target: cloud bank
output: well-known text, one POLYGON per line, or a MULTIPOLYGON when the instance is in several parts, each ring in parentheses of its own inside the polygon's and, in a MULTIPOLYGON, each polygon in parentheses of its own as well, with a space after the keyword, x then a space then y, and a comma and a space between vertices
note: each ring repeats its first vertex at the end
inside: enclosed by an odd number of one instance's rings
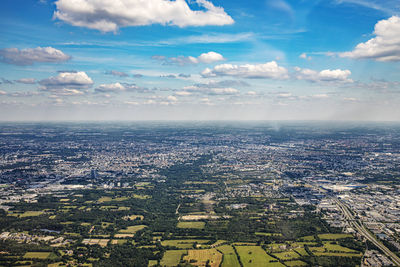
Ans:
POLYGON ((185 0, 177 0, 173 1, 163 0, 104 0, 100 1, 96 0, 59 0, 55 2, 57 10, 54 13, 54 18, 61 20, 71 25, 76 26, 94 29, 104 32, 116 32, 120 27, 135 26, 142 26, 154 24, 169 25, 174 25, 179 27, 217 25, 217 26, 233 24, 234 20, 225 12, 223 8, 214 6, 210 1, 204 0, 196 0, 197 5, 203 10, 192 10, 185 0))
POLYGON ((200 74, 204 77, 210 77, 227 76, 245 78, 253 78, 276 79, 285 79, 289 78, 288 72, 286 68, 279 66, 276 61, 272 61, 264 64, 249 64, 241 65, 223 64, 215 66, 213 69, 207 68, 200 74))
POLYGON ((35 48, 20 49, 16 48, 6 48, 0 50, 0 61, 8 64, 21 65, 32 65, 38 62, 57 63, 66 61, 70 59, 71 57, 65 54, 61 51, 52 47, 37 47, 35 48))

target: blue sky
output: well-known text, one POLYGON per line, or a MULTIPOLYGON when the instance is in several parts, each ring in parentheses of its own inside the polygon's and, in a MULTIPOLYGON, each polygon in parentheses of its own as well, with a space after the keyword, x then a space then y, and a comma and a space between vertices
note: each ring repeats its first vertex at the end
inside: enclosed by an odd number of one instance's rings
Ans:
POLYGON ((239 1, 211 0, 171 1, 159 0, 2 0, 0 6, 0 120, 282 120, 400 120, 400 2, 393 0, 292 0, 239 1))

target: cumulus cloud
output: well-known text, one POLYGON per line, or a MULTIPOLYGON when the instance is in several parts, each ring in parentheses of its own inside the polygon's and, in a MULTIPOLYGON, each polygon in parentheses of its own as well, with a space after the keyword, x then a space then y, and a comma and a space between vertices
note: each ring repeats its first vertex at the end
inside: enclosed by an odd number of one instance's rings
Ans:
POLYGON ((350 70, 343 70, 339 69, 333 70, 326 69, 328 70, 323 70, 319 72, 314 70, 308 69, 301 69, 303 68, 296 67, 295 69, 296 73, 294 74, 296 79, 301 80, 306 80, 312 82, 352 82, 354 81, 348 77, 352 74, 350 70))
POLYGON ((95 87, 95 92, 98 93, 110 93, 129 92, 147 92, 148 90, 147 88, 138 86, 136 84, 122 83, 117 82, 117 83, 106 84, 102 84, 96 88, 95 87))
POLYGON ((276 79, 286 79, 289 77, 287 69, 278 65, 276 61, 272 61, 264 64, 254 64, 256 65, 249 64, 241 65, 223 64, 215 66, 213 69, 207 68, 200 74, 204 77, 209 77, 228 76, 246 78, 253 78, 276 79))
POLYGON ((36 82, 37 81, 33 78, 22 78, 14 81, 18 83, 29 84, 35 84, 36 82))
POLYGON ((400 61, 400 17, 396 16, 393 16, 388 19, 379 21, 375 26, 374 34, 377 36, 365 42, 359 44, 353 49, 355 50, 349 52, 339 53, 339 57, 346 57, 356 59, 371 59, 379 61, 400 61))
POLYGON ((238 90, 234 88, 212 88, 214 89, 210 89, 209 94, 214 95, 235 95, 239 94, 239 90, 238 90))
POLYGON ((93 84, 92 80, 83 70, 78 72, 60 72, 57 76, 53 76, 43 80, 39 81, 40 86, 41 85, 40 89, 45 91, 49 91, 60 94, 69 95, 76 95, 83 94, 82 90, 90 88, 93 84))
POLYGON ((175 95, 180 96, 188 96, 192 95, 192 93, 187 91, 179 91, 175 93, 175 95))
POLYGON ((106 74, 117 76, 122 77, 128 77, 129 75, 127 73, 114 70, 110 70, 112 71, 107 71, 106 74))
POLYGON ((74 26, 84 27, 99 30, 103 32, 116 32, 120 27, 135 26, 142 26, 154 24, 169 25, 175 25, 179 27, 215 25, 219 26, 224 25, 233 24, 234 20, 225 12, 223 8, 214 6, 210 1, 204 0, 194 0, 202 10, 192 10, 185 0, 177 0, 173 1, 163 0, 104 0, 100 1, 96 0, 59 0, 55 2, 57 10, 54 13, 54 18, 61 20, 74 26))
POLYGON ((207 64, 225 60, 225 59, 221 54, 211 51, 210 52, 204 53, 197 57, 189 56, 167 57, 159 55, 156 55, 151 58, 157 60, 164 62, 162 63, 166 65, 173 64, 182 66, 185 65, 192 64, 207 63, 207 64))
POLYGON ((38 92, 34 92, 29 91, 25 92, 18 92, 10 93, 9 96, 14 97, 30 97, 40 95, 40 93, 38 92))
POLYGON ((68 61, 71 57, 65 54, 61 51, 52 47, 38 47, 36 48, 19 49, 17 48, 6 48, 0 50, 0 61, 8 64, 21 65, 31 65, 37 62, 43 62, 54 63, 68 61))
POLYGON ((227 87, 228 88, 214 87, 206 87, 199 85, 201 86, 195 85, 191 85, 193 86, 187 86, 182 89, 186 92, 193 93, 199 93, 211 95, 236 95, 240 93, 238 89, 227 87))

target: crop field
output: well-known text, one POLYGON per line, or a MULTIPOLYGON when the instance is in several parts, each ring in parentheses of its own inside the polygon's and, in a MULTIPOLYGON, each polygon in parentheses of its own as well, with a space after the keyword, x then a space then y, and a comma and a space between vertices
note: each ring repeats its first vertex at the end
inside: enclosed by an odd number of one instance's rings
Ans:
POLYGON ((184 256, 184 260, 185 260, 193 265, 198 266, 206 266, 206 265, 208 261, 209 266, 214 267, 218 267, 220 264, 222 260, 222 254, 218 251, 215 249, 203 249, 199 250, 190 250, 188 251, 188 255, 184 256))
POLYGON ((205 225, 205 222, 178 222, 177 227, 180 228, 197 229, 204 229, 205 225))
POLYGON ((192 248, 195 243, 202 244, 209 242, 209 240, 203 240, 205 239, 200 240, 188 239, 183 239, 181 240, 165 240, 161 242, 162 246, 172 246, 183 249, 192 248))
POLYGON ((221 252, 223 255, 223 260, 221 266, 222 267, 240 267, 240 264, 237 257, 235 252, 232 246, 230 245, 225 245, 218 247, 218 249, 217 250, 221 252))
POLYGON ((126 233, 127 234, 135 234, 136 232, 141 230, 147 227, 146 225, 136 225, 134 226, 130 226, 126 228, 128 229, 123 229, 118 232, 124 234, 126 233))
POLYGON ((185 254, 187 254, 187 251, 185 250, 169 250, 165 251, 164 255, 160 263, 161 266, 168 266, 166 267, 172 266, 176 266, 178 265, 180 261, 182 256, 185 254))
POLYGON ((240 258, 240 260, 242 263, 244 267, 250 267, 255 266, 253 267, 264 266, 274 266, 278 267, 282 266, 283 267, 284 265, 280 263, 274 258, 269 255, 259 246, 237 246, 236 249, 240 258))
POLYGON ((25 252, 24 258, 30 258, 41 259, 45 259, 49 258, 49 257, 51 254, 51 252, 27 252, 26 254, 25 252))

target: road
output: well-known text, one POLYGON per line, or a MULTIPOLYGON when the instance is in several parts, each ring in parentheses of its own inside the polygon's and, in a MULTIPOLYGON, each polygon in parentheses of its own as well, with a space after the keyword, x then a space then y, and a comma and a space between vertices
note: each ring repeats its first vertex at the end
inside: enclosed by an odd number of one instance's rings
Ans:
POLYGON ((365 226, 360 223, 357 222, 357 221, 352 214, 347 206, 339 200, 335 198, 335 200, 337 204, 347 219, 351 226, 367 239, 373 243, 376 246, 385 254, 391 259, 396 266, 400 266, 400 258, 391 251, 366 229, 365 226))

